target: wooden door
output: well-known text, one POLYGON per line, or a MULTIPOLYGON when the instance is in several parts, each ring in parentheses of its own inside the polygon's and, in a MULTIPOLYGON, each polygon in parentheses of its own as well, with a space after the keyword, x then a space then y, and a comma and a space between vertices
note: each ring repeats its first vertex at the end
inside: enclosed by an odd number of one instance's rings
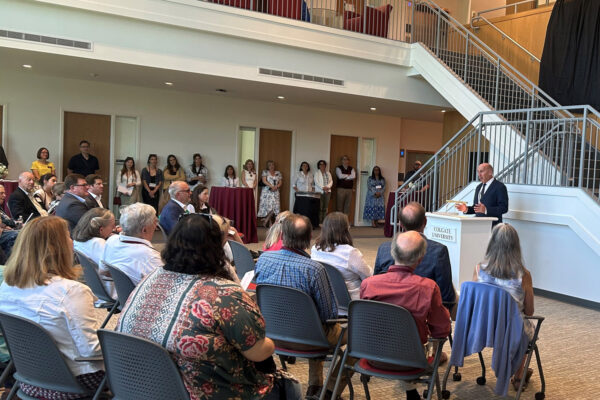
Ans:
POLYGON ((64 128, 63 151, 62 169, 63 177, 67 175, 67 169, 68 163, 71 157, 79 153, 79 144, 81 140, 87 140, 90 144, 90 153, 98 158, 100 169, 96 173, 102 176, 105 186, 102 201, 104 205, 108 206, 109 191, 110 151, 111 116, 105 115, 71 112, 64 112, 64 128))
MULTIPOLYGON (((283 177, 283 184, 280 189, 280 205, 281 211, 289 210, 289 203, 290 183, 296 170, 291 170, 291 158, 292 132, 290 131, 267 129, 260 129, 259 146, 259 155, 258 162, 256 166, 257 172, 260 177, 264 169, 266 169, 266 162, 270 160, 274 161, 276 170, 280 171, 283 177)), ((259 198, 262 190, 262 187, 259 187, 259 198)))
MULTIPOLYGON (((329 212, 336 211, 336 197, 337 177, 335 171, 336 167, 340 165, 342 156, 347 155, 350 160, 350 164, 356 171, 356 179, 359 179, 359 171, 357 169, 358 137, 332 135, 330 141, 330 159, 329 166, 334 182, 331 199, 329 206, 329 212)), ((350 208, 349 220, 351 225, 354 225, 357 180, 355 180, 350 208)))

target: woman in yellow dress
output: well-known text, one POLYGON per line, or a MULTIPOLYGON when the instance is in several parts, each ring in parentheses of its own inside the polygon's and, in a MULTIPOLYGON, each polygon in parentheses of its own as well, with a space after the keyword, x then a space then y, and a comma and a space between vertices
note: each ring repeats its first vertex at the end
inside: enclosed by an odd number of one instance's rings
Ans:
POLYGON ((55 168, 52 162, 48 161, 49 157, 49 151, 46 147, 41 147, 37 152, 37 160, 31 163, 31 171, 35 177, 35 181, 39 183, 41 176, 47 174, 55 174, 55 168))

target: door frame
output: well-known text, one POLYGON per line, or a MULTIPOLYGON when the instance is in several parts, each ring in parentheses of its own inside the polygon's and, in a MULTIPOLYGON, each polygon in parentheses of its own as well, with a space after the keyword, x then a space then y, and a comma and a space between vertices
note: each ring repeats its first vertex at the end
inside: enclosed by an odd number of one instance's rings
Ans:
MULTIPOLYGON (((370 226, 370 223, 364 222, 364 220, 359 220, 360 212, 360 199, 361 193, 360 170, 356 168, 357 175, 356 186, 356 202, 355 200, 354 226, 370 226)), ((373 137, 366 137, 358 136, 357 160, 356 165, 359 166, 362 162, 363 155, 361 151, 363 139, 369 139, 373 140, 374 144, 373 153, 374 166, 377 165, 377 138, 373 137)))
POLYGON ((7 153, 7 147, 6 145, 8 141, 7 139, 8 135, 8 125, 7 121, 8 115, 8 104, 6 103, 1 103, 0 105, 2 108, 2 122, 1 131, 2 137, 1 144, 4 149, 5 153, 7 153))

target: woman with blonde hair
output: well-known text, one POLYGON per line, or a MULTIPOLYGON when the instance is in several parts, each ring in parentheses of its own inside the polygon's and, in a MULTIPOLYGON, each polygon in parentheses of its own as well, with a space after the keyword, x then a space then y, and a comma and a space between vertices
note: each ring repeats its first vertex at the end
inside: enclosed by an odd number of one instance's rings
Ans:
POLYGON ((276 251, 281 249, 282 245, 282 222, 288 217, 293 214, 289 211, 284 211, 278 214, 273 225, 269 229, 265 241, 263 248, 263 251, 276 251))
MULTIPOLYGON (((94 297, 89 287, 77 281, 79 271, 73 267, 73 245, 69 235, 67 222, 61 218, 52 216, 31 220, 19 234, 12 254, 7 263, 4 273, 4 281, 0 287, 0 311, 29 319, 41 325, 52 336, 70 369, 84 387, 95 391, 104 376, 103 363, 99 361, 74 361, 81 357, 101 356, 101 348, 95 331, 100 327, 100 322, 96 319, 93 305, 94 297)), ((34 398, 78 398, 76 394, 72 394, 48 390, 20 382, 22 392, 34 398)))
POLYGON ((72 233, 74 244, 74 249, 82 253, 91 259, 99 265, 103 256, 106 241, 114 232, 116 225, 114 213, 107 209, 96 207, 88 211, 82 216, 72 233))

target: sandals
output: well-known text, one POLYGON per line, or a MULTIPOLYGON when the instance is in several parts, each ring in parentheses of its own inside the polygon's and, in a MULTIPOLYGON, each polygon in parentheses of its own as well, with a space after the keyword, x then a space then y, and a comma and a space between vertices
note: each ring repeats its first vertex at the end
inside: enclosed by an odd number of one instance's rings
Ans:
MULTIPOLYGON (((523 390, 524 389, 526 388, 533 373, 533 369, 528 367, 527 372, 525 378, 525 382, 523 386, 523 390)), ((521 383, 521 378, 512 377, 511 382, 515 390, 518 391, 521 383)))

